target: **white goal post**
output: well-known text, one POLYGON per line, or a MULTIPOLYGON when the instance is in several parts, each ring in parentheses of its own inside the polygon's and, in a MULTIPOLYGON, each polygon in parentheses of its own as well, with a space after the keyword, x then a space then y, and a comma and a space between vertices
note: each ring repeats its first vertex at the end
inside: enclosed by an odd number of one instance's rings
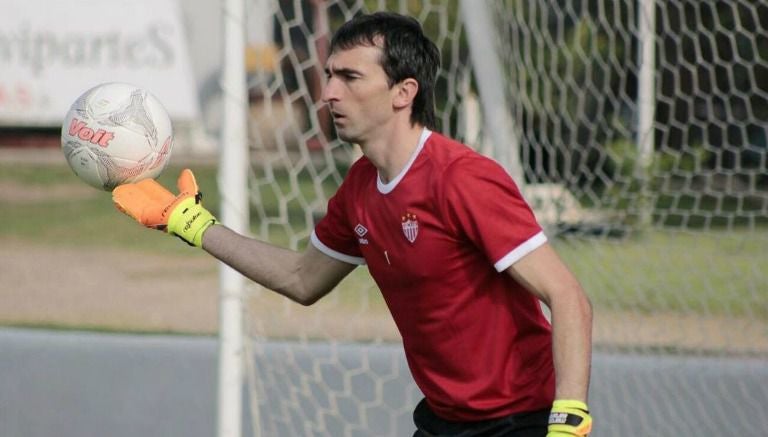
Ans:
MULTIPOLYGON (((595 308, 594 343, 595 351, 662 361, 669 357, 737 357, 765 364, 768 356, 768 270, 764 253, 768 241, 768 5, 764 1, 631 0, 603 1, 541 0, 436 1, 332 0, 225 0, 224 124, 221 135, 220 216, 225 224, 254 237, 297 250, 304 247, 317 219, 360 150, 337 139, 320 98, 330 35, 342 22, 360 13, 386 9, 417 17, 441 51, 443 64, 438 77, 437 106, 440 129, 501 162, 519 183, 555 247, 582 282, 595 308)), ((249 435, 404 435, 411 431, 410 412, 420 398, 398 353, 400 339, 384 303, 363 266, 355 270, 337 289, 308 309, 254 285, 222 267, 218 437, 249 435)), ((614 411, 633 411, 633 396, 621 386, 591 406, 603 416, 593 435, 680 435, 678 425, 710 435, 759 435, 754 422, 708 414, 708 407, 693 411, 675 399, 658 399, 658 408, 641 412, 647 430, 614 411)), ((744 410, 742 418, 758 416, 768 388, 743 388, 740 395, 723 387, 660 378, 644 385, 648 398, 678 383, 681 396, 716 396, 721 404, 744 410)))

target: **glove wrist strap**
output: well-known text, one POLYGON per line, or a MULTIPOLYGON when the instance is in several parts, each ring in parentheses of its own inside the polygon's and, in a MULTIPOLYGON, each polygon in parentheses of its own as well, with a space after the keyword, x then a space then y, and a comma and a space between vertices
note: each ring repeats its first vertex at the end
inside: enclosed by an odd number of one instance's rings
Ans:
POLYGON ((211 226, 218 223, 217 219, 207 210, 198 203, 196 197, 188 197, 180 202, 173 210, 169 218, 167 232, 178 236, 191 245, 198 247, 202 247, 202 238, 205 231, 211 226))
POLYGON ((589 409, 586 403, 578 400, 574 400, 558 399, 553 402, 553 409, 563 409, 574 408, 587 411, 588 413, 589 409))
POLYGON ((549 436, 586 436, 591 431, 592 421, 587 404, 581 401, 575 400, 555 400, 549 417, 549 436))

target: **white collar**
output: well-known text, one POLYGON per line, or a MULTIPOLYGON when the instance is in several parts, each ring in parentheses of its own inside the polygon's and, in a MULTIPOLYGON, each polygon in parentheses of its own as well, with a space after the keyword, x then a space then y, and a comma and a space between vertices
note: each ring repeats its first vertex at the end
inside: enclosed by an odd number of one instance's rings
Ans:
POLYGON ((378 191, 382 194, 387 194, 391 192, 404 177, 411 167, 420 153, 432 132, 428 129, 424 128, 421 134, 417 147, 413 152, 407 163, 397 176, 387 183, 383 183, 380 175, 377 171, 377 185, 378 191))

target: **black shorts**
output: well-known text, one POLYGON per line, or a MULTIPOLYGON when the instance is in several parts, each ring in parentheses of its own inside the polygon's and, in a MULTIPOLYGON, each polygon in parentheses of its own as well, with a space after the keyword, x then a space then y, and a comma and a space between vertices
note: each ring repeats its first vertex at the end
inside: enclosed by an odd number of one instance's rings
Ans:
POLYGON ((471 422, 455 422, 442 419, 432 412, 428 406, 425 399, 422 399, 414 410, 413 419, 417 429, 413 437, 533 437, 546 437, 550 409, 516 414, 493 419, 471 422))

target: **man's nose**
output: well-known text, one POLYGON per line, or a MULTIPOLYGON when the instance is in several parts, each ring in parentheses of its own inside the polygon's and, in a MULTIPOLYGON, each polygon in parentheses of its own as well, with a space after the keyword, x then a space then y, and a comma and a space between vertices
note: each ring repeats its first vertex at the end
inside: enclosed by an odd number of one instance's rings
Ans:
POLYGON ((334 78, 329 78, 326 83, 322 90, 321 99, 324 103, 328 103, 338 100, 336 81, 334 78))

